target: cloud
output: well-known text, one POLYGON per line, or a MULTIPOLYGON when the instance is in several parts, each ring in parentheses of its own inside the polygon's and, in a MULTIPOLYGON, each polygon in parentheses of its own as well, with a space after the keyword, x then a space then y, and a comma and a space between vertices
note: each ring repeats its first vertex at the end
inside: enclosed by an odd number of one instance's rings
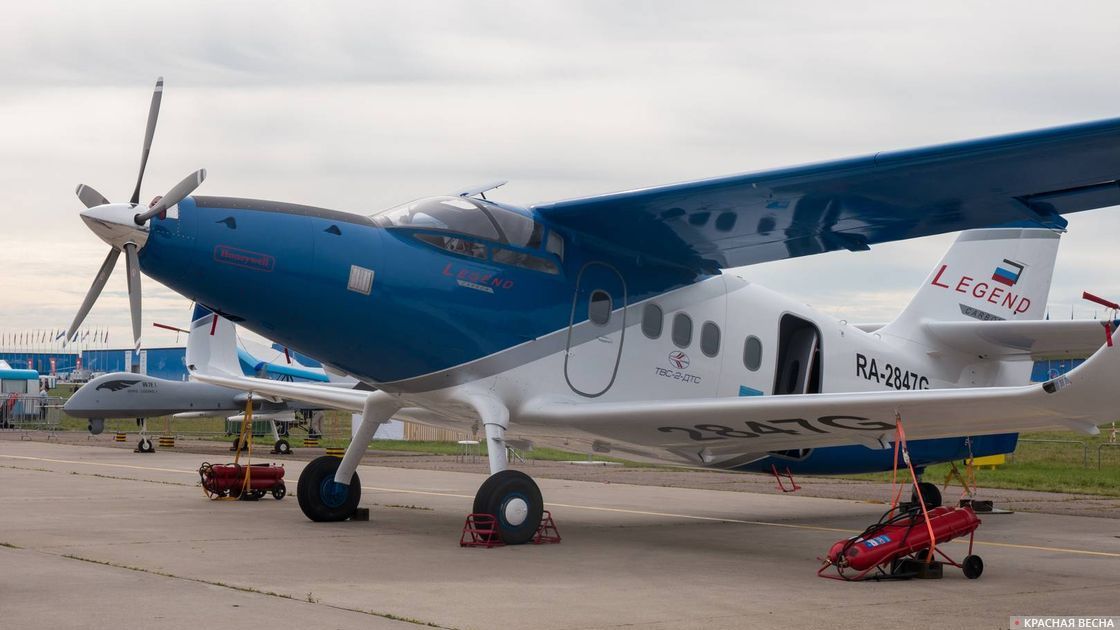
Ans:
MULTIPOLYGON (((1116 115, 1120 84, 1109 80, 1120 57, 1112 41, 1120 7, 1117 3, 945 2, 925 7, 874 2, 741 3, 605 2, 203 2, 175 4, 112 0, 100 3, 44 1, 7 6, 0 27, 0 139, 0 296, 0 329, 68 324, 106 249, 78 220, 74 185, 86 182, 114 200, 128 196, 134 182, 151 85, 158 74, 168 81, 143 196, 146 201, 202 165, 210 172, 201 192, 285 200, 366 212, 492 179, 513 180, 496 195, 504 201, 527 203, 848 156, 1116 115)), ((843 252, 751 268, 750 278, 850 320, 892 318, 952 239, 937 236, 857 254, 843 252)), ((1073 305, 1083 288, 1120 296, 1107 268, 1117 221, 1112 210, 1073 216, 1056 271, 1052 301, 1073 305)), ((111 326, 115 340, 129 336, 122 267, 90 316, 90 324, 111 326)), ((187 305, 146 278, 146 321, 182 322, 187 305)), ((158 344, 175 337, 145 331, 158 344)))

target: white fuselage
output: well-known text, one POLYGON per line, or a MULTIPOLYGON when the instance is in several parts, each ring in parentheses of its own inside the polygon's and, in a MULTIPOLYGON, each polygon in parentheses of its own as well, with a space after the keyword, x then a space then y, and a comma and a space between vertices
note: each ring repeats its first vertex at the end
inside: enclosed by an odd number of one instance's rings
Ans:
POLYGON ((677 453, 660 447, 648 432, 636 432, 621 443, 616 434, 611 441, 569 426, 536 426, 518 422, 518 412, 540 402, 566 399, 599 403, 743 396, 1021 385, 1028 381, 1030 363, 996 361, 949 351, 876 332, 866 332, 744 279, 735 269, 719 276, 612 312, 605 325, 586 321, 438 376, 461 382, 449 388, 399 392, 404 404, 426 408, 409 415, 420 421, 466 430, 477 429, 478 418, 466 400, 471 392, 489 391, 506 401, 511 411, 510 438, 522 438, 540 444, 604 452, 615 451, 642 458, 696 464, 677 453), (691 321, 691 335, 685 335, 683 317, 691 321), (660 331, 657 335, 656 309, 661 311, 660 331))

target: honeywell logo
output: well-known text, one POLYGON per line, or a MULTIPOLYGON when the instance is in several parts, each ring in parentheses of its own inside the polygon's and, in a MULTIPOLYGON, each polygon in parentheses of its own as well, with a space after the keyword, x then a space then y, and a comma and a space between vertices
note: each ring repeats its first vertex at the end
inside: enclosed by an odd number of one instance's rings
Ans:
POLYGON ((267 254, 240 249, 225 245, 216 245, 214 251, 214 260, 219 263, 261 271, 272 272, 275 266, 275 258, 267 254))

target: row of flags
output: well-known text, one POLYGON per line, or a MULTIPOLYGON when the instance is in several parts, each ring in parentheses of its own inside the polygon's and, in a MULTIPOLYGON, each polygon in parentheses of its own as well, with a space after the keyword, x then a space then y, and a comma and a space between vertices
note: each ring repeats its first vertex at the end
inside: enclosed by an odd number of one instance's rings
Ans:
MULTIPOLYGON (((0 348, 7 349, 52 346, 62 346, 65 329, 36 329, 22 331, 0 332, 0 348)), ((72 342, 95 344, 107 344, 109 340, 109 329, 81 329, 75 333, 72 342)))

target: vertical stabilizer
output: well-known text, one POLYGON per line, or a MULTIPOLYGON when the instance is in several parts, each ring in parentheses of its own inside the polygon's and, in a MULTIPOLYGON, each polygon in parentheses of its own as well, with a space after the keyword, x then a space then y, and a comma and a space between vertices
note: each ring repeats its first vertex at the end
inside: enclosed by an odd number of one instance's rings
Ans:
POLYGON ((244 375, 238 358, 236 333, 234 324, 200 305, 196 304, 187 341, 186 362, 189 370, 212 374, 222 374, 240 377, 244 375))
POLYGON ((1059 233, 1048 229, 996 228, 962 232, 920 287, 898 318, 879 331, 882 335, 914 340, 920 337, 920 328, 923 321, 955 321, 1036 320, 1044 317, 1060 237, 1059 233))

